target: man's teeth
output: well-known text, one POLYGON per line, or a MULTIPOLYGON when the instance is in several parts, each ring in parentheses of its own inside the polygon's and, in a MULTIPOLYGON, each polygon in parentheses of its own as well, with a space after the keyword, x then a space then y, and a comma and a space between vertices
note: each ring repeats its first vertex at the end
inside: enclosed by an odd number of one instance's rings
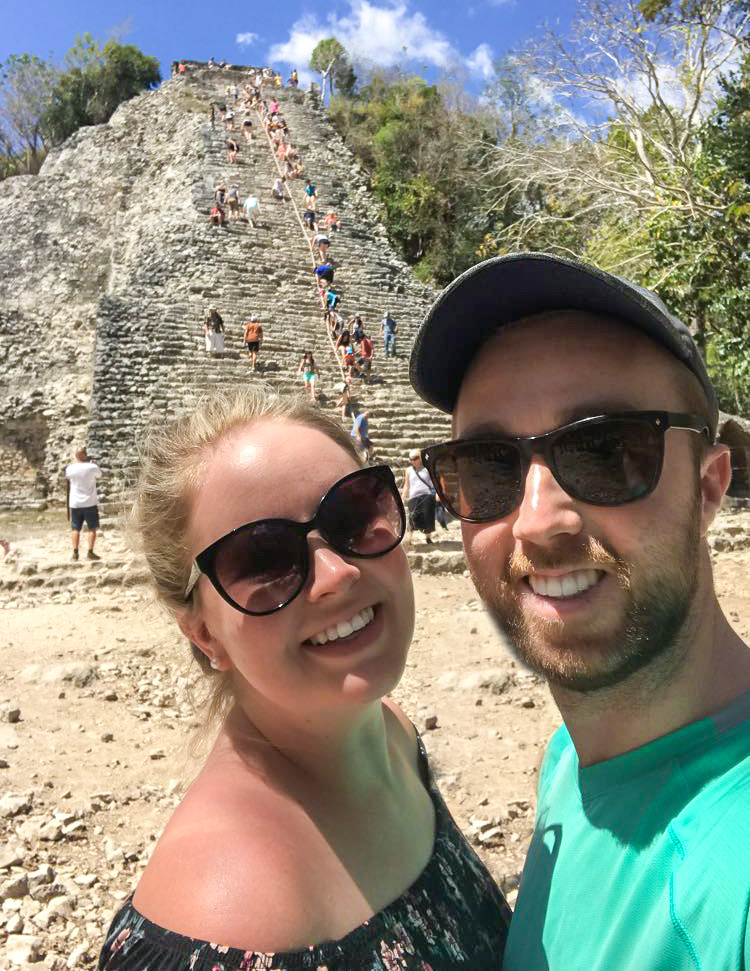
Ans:
POLYGON ((348 636, 354 632, 363 628, 371 622, 374 616, 374 611, 372 607, 366 607, 360 612, 356 614, 347 621, 340 622, 313 636, 309 639, 312 644, 321 645, 334 640, 348 636))
POLYGON ((542 596, 559 598, 570 597, 589 589, 597 583, 600 577, 600 572, 593 569, 574 571, 564 575, 553 577, 546 577, 539 575, 531 574, 528 579, 533 592, 542 596))

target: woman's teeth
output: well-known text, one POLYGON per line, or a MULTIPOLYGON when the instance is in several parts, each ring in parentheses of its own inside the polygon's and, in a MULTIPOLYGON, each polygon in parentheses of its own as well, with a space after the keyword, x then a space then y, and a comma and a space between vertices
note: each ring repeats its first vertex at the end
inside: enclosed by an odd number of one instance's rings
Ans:
POLYGON ((312 644, 321 645, 334 640, 346 637, 354 632, 362 629, 368 625, 372 620, 374 616, 374 611, 372 607, 366 607, 360 612, 356 614, 347 621, 340 622, 313 636, 309 639, 312 644))
POLYGON ((599 571, 592 569, 573 571, 563 575, 552 577, 548 577, 532 574, 528 576, 528 581, 534 593, 542 596, 560 598, 571 597, 587 590, 595 585, 603 574, 599 571))

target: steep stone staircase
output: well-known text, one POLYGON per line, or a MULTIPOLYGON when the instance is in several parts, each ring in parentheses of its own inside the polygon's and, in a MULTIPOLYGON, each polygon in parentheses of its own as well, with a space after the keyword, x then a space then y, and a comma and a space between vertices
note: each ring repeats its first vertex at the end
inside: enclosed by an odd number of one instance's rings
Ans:
MULTIPOLYGON (((169 82, 171 98, 190 93, 175 103, 202 116, 196 128, 198 163, 192 182, 192 212, 181 210, 181 220, 166 222, 146 260, 137 263, 113 247, 109 294, 99 304, 89 440, 90 450, 107 472, 106 501, 125 500, 136 467, 137 445, 152 424, 183 412, 209 389, 262 380, 282 392, 302 390, 296 370, 303 351, 313 350, 320 372, 324 407, 332 407, 340 374, 327 334, 315 289, 309 246, 289 201, 275 203, 269 191, 277 172, 273 154, 255 117, 253 146, 241 145, 237 165, 227 164, 224 127, 217 115, 214 128, 209 120, 211 103, 225 100, 224 86, 232 80, 242 81, 240 72, 201 72, 169 82), (215 185, 220 180, 239 183, 242 199, 252 191, 261 198, 261 218, 255 230, 243 221, 216 228, 207 222, 215 185), (203 345, 202 316, 209 303, 215 304, 224 318, 226 354, 208 358, 203 345), (242 323, 255 311, 265 327, 259 373, 252 374, 242 348, 242 323)), ((318 209, 334 208, 343 222, 330 247, 344 314, 361 313, 376 345, 373 369, 379 383, 354 385, 356 404, 370 412, 371 433, 379 459, 403 468, 408 448, 446 436, 448 419, 422 403, 408 386, 408 357, 414 333, 434 293, 418 283, 391 249, 355 161, 314 102, 294 90, 275 90, 293 142, 302 155, 306 175, 318 185, 318 209), (399 357, 384 360, 376 329, 386 308, 399 322, 399 357)), ((301 211, 304 179, 288 183, 301 211)))

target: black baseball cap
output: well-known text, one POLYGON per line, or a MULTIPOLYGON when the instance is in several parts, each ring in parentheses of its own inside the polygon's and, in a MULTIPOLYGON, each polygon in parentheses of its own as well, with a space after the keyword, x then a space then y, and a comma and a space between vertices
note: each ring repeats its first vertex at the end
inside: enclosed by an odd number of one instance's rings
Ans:
POLYGON ((698 379, 706 395, 711 411, 711 432, 715 432, 718 421, 718 400, 701 355, 685 324, 669 312, 656 294, 629 281, 585 263, 548 254, 531 252, 498 257, 476 264, 455 279, 440 295, 430 309, 416 337, 410 360, 410 379, 415 390, 425 401, 448 413, 453 412, 464 375, 482 344, 503 325, 545 311, 579 310, 615 318, 642 331, 677 357, 698 379))

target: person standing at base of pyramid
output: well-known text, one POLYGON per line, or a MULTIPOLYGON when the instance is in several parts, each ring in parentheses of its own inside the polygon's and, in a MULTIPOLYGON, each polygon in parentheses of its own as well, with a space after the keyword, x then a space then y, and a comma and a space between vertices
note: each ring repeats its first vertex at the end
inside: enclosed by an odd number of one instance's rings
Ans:
POLYGON ((67 482, 67 504, 71 526, 72 552, 72 560, 79 561, 80 532, 85 523, 88 531, 88 544, 87 559, 96 561, 101 558, 93 551, 99 524, 98 501, 96 483, 102 476, 102 472, 98 465, 90 460, 85 447, 78 447, 74 453, 75 461, 67 465, 64 472, 67 482))

